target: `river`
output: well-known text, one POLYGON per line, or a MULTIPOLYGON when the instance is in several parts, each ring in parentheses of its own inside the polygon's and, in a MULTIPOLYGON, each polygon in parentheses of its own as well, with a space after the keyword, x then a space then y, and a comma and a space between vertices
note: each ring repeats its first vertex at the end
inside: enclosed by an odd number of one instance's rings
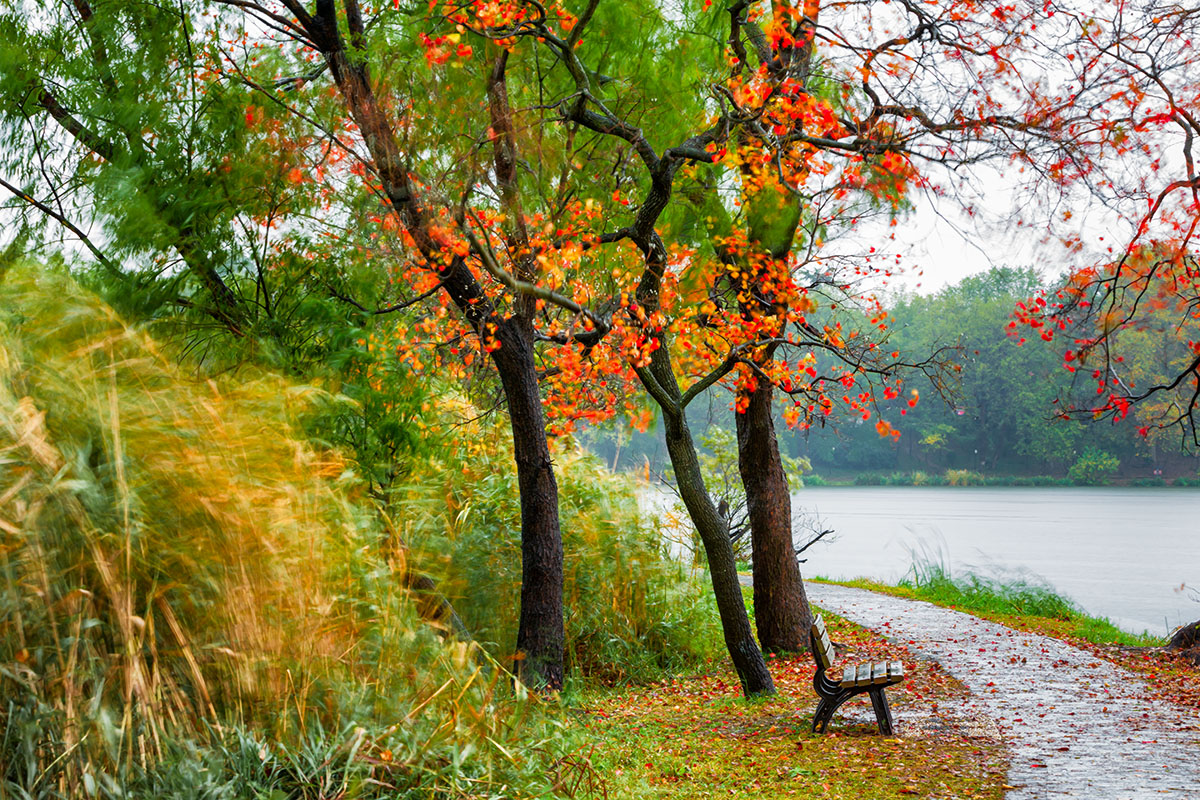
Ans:
POLYGON ((804 554, 803 574, 841 579, 867 577, 894 583, 907 572, 915 556, 942 561, 957 575, 969 570, 982 575, 1020 577, 1041 581, 1075 602, 1089 614, 1107 617, 1125 630, 1162 634, 1178 625, 1200 619, 1200 604, 1181 585, 1200 587, 1200 492, 1193 489, 948 487, 812 487, 793 494, 794 517, 816 512, 823 527, 836 529, 836 541, 817 543, 804 554))

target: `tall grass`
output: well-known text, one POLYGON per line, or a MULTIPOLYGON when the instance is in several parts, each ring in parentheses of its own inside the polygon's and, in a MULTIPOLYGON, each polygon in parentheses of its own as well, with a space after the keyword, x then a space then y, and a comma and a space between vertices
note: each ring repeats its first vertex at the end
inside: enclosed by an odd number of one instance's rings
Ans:
MULTIPOLYGON (((715 606, 701 579, 669 555, 657 521, 638 512, 637 484, 630 477, 611 473, 599 460, 569 440, 558 442, 555 460, 560 492, 560 511, 564 550, 564 593, 567 671, 569 680, 609 684, 649 680, 696 665, 720 651, 720 634, 715 606)), ((462 429, 458 447, 444 452, 442 464, 425 472, 439 476, 436 484, 406 486, 399 506, 406 511, 404 538, 411 542, 421 567, 434 575, 475 638, 484 643, 499 661, 510 658, 515 647, 521 574, 520 513, 508 431, 501 419, 476 420, 462 429)))
POLYGON ((468 644, 447 645, 417 618, 400 579, 406 570, 359 485, 338 454, 309 446, 293 427, 295 413, 314 392, 263 373, 198 384, 174 367, 151 340, 66 278, 16 268, 0 281, 0 798, 156 796, 219 797, 532 796, 558 793, 566 786, 556 723, 501 687, 500 670, 483 670, 468 644))
POLYGON ((1160 644, 1160 640, 1148 633, 1132 633, 1121 629, 1107 619, 1089 616, 1070 600, 1058 594, 1050 586, 1032 579, 1014 576, 987 577, 972 573, 954 576, 943 560, 914 552, 911 570, 898 584, 917 597, 933 603, 979 614, 1028 618, 1039 618, 1066 623, 1066 632, 1097 644, 1116 644, 1139 646, 1160 644))
POLYGON ((966 610, 1023 616, 1033 616, 1061 620, 1067 620, 1080 613, 1073 603, 1057 594, 1047 586, 1024 578, 990 578, 971 573, 953 577, 950 570, 943 562, 914 556, 913 567, 899 585, 912 590, 923 599, 943 605, 952 605, 966 610))

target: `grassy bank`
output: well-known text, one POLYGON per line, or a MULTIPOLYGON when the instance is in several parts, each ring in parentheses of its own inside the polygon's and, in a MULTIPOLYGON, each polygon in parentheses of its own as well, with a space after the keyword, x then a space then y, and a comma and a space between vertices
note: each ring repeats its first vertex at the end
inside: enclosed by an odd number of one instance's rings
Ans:
POLYGON ((956 577, 944 564, 917 560, 907 576, 894 586, 864 579, 840 583, 912 599, 917 599, 960 610, 1016 627, 1033 624, 1054 629, 1055 635, 1100 645, 1145 646, 1161 644, 1161 639, 1146 633, 1136 634, 1121 629, 1106 618, 1089 616, 1074 604, 1045 585, 1018 579, 999 579, 983 577, 969 572, 956 577))

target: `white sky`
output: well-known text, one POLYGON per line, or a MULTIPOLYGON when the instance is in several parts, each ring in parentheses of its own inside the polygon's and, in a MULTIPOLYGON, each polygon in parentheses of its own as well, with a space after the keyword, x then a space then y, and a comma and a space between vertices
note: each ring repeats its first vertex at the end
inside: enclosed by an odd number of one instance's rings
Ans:
POLYGON ((899 253, 904 269, 888 281, 890 287, 928 295, 971 275, 997 267, 1034 268, 1045 279, 1054 279, 1072 266, 1093 262, 1111 244, 1124 245, 1133 230, 1129 222, 1082 190, 1064 198, 1035 198, 1021 191, 1018 177, 987 168, 979 171, 957 197, 936 197, 930 192, 919 191, 910 196, 915 208, 890 228, 885 220, 869 221, 841 241, 858 245, 875 244, 892 264, 899 253), (1079 253, 1069 253, 1056 236, 1069 232, 1080 234, 1083 247, 1079 253), (1064 222, 1061 215, 1070 209, 1070 222, 1064 222))

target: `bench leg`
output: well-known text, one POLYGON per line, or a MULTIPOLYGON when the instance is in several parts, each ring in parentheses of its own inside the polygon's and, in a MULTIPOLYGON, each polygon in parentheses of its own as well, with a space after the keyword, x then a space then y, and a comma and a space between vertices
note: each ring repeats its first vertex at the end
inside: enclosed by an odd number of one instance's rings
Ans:
POLYGON ((815 733, 825 733, 834 714, 841 705, 857 693, 853 692, 842 691, 833 696, 824 696, 820 700, 814 714, 812 729, 815 733))
POLYGON ((821 698, 814 712, 812 727, 813 733, 823 733, 827 727, 832 712, 832 708, 828 698, 821 698))
POLYGON ((870 695, 877 720, 880 732, 883 736, 891 736, 894 732, 893 720, 889 705, 886 696, 885 689, 882 687, 869 690, 870 695))

